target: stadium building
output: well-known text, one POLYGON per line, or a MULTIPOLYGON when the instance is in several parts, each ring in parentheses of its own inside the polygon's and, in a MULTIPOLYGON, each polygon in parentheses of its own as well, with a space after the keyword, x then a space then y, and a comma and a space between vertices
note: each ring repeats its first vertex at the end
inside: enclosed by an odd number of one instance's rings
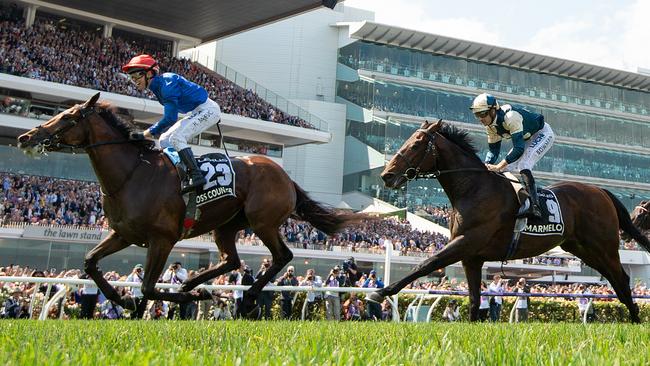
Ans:
MULTIPOLYGON (((222 18, 217 29, 207 28, 208 20, 179 21, 197 9, 180 9, 170 1, 157 16, 138 17, 130 2, 126 12, 115 12, 98 3, 72 0, 19 0, 16 14, 28 25, 47 20, 59 30, 83 30, 132 42, 152 43, 172 56, 185 55, 202 64, 204 72, 251 91, 278 110, 307 122, 310 128, 270 122, 233 113, 222 114, 223 139, 212 129, 193 141, 195 154, 228 149, 233 156, 261 153, 276 161, 315 199, 337 207, 389 211, 406 207, 413 212, 418 206, 446 204, 447 198, 434 180, 412 182, 402 191, 386 191, 378 176, 384 165, 424 119, 441 118, 468 130, 484 155, 486 148, 484 132, 467 108, 476 94, 489 91, 501 101, 543 113, 557 134, 555 146, 538 165, 536 174, 542 185, 562 180, 577 180, 594 183, 612 190, 629 208, 650 195, 648 180, 650 163, 650 105, 648 76, 487 45, 375 23, 371 12, 338 5, 333 11, 321 6, 321 1, 303 1, 295 8, 265 8, 264 1, 256 1, 222 18)), ((38 75, 18 76, 0 72, 0 95, 5 103, 0 118, 0 171, 78 180, 96 181, 85 155, 53 154, 40 160, 29 160, 13 147, 16 136, 96 92, 92 88, 40 80, 38 75)), ((0 229, 0 255, 5 262, 61 268, 81 267, 84 254, 106 233, 69 227, 6 226, 0 229)), ((324 276, 331 267, 353 254, 364 269, 383 269, 384 256, 337 247, 329 249, 301 245, 293 251, 298 272, 311 267, 324 276)), ((504 269, 508 275, 599 280, 599 275, 569 258, 557 265, 510 262, 504 269)), ((122 116, 144 127, 159 120, 163 106, 147 98, 102 91, 102 98, 113 102, 122 116)), ((218 260, 217 249, 208 237, 180 242, 169 260, 183 260, 185 267, 200 268, 218 260)), ((101 260, 101 267, 125 271, 143 261, 144 250, 133 247, 101 260)), ((650 257, 642 251, 620 251, 631 278, 650 278, 650 257)), ((395 255, 392 267, 393 279, 404 274, 423 257, 395 255)), ((264 246, 238 245, 241 257, 256 267, 261 256, 269 255, 264 246)), ((409 212, 412 227, 449 233, 444 229, 409 212)), ((227 11, 216 4, 201 13, 207 18, 227 11)), ((446 269, 449 276, 462 278, 462 268, 458 264, 446 269)), ((501 263, 488 263, 486 273, 498 271, 501 263)))

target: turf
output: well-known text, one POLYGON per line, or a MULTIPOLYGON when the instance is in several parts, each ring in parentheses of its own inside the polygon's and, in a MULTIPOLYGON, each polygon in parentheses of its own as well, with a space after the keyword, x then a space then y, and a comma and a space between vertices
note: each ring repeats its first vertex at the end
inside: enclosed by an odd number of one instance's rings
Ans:
POLYGON ((650 365, 650 329, 647 325, 609 324, 505 324, 432 323, 426 324, 399 323, 307 322, 253 322, 241 321, 219 322, 143 321, 65 321, 1 320, 0 325, 0 365, 288 365, 586 365, 650 365))

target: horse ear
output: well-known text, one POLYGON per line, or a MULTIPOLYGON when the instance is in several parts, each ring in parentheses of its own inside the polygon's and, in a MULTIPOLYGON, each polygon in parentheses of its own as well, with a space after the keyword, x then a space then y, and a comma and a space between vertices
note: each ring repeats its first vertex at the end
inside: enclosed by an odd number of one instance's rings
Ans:
POLYGON ((426 128, 429 123, 428 119, 427 121, 426 119, 421 125, 420 127, 421 129, 426 128))
POLYGON ((84 103, 82 107, 85 108, 89 108, 93 107, 98 100, 100 96, 100 92, 97 92, 97 93, 84 103))
POLYGON ((443 121, 444 120, 440 119, 438 121, 432 124, 429 128, 432 131, 438 131, 443 125, 443 121))

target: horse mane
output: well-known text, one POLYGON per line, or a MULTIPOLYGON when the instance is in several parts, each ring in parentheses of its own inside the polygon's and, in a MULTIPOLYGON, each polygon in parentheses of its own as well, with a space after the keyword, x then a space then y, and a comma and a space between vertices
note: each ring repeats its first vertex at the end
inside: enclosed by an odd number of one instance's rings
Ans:
POLYGON ((437 132, 439 133, 459 147, 463 150, 469 153, 478 160, 482 160, 478 156, 478 150, 475 146, 467 130, 461 129, 448 123, 443 122, 441 128, 437 132))
MULTIPOLYGON (((114 113, 114 107, 111 103, 104 101, 100 101, 95 104, 98 109, 98 114, 113 127, 122 134, 124 138, 128 139, 131 132, 133 132, 137 130, 136 126, 120 117, 114 113)), ((155 151, 155 142, 150 140, 144 140, 142 141, 134 141, 130 142, 140 146, 148 150, 155 151)))

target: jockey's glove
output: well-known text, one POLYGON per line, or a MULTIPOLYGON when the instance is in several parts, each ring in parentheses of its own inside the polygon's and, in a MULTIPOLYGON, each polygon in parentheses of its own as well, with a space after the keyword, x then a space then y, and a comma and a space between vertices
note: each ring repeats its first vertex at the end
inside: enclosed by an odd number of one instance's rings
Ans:
POLYGON ((129 139, 133 141, 141 141, 145 139, 143 132, 131 132, 129 135, 129 139))

